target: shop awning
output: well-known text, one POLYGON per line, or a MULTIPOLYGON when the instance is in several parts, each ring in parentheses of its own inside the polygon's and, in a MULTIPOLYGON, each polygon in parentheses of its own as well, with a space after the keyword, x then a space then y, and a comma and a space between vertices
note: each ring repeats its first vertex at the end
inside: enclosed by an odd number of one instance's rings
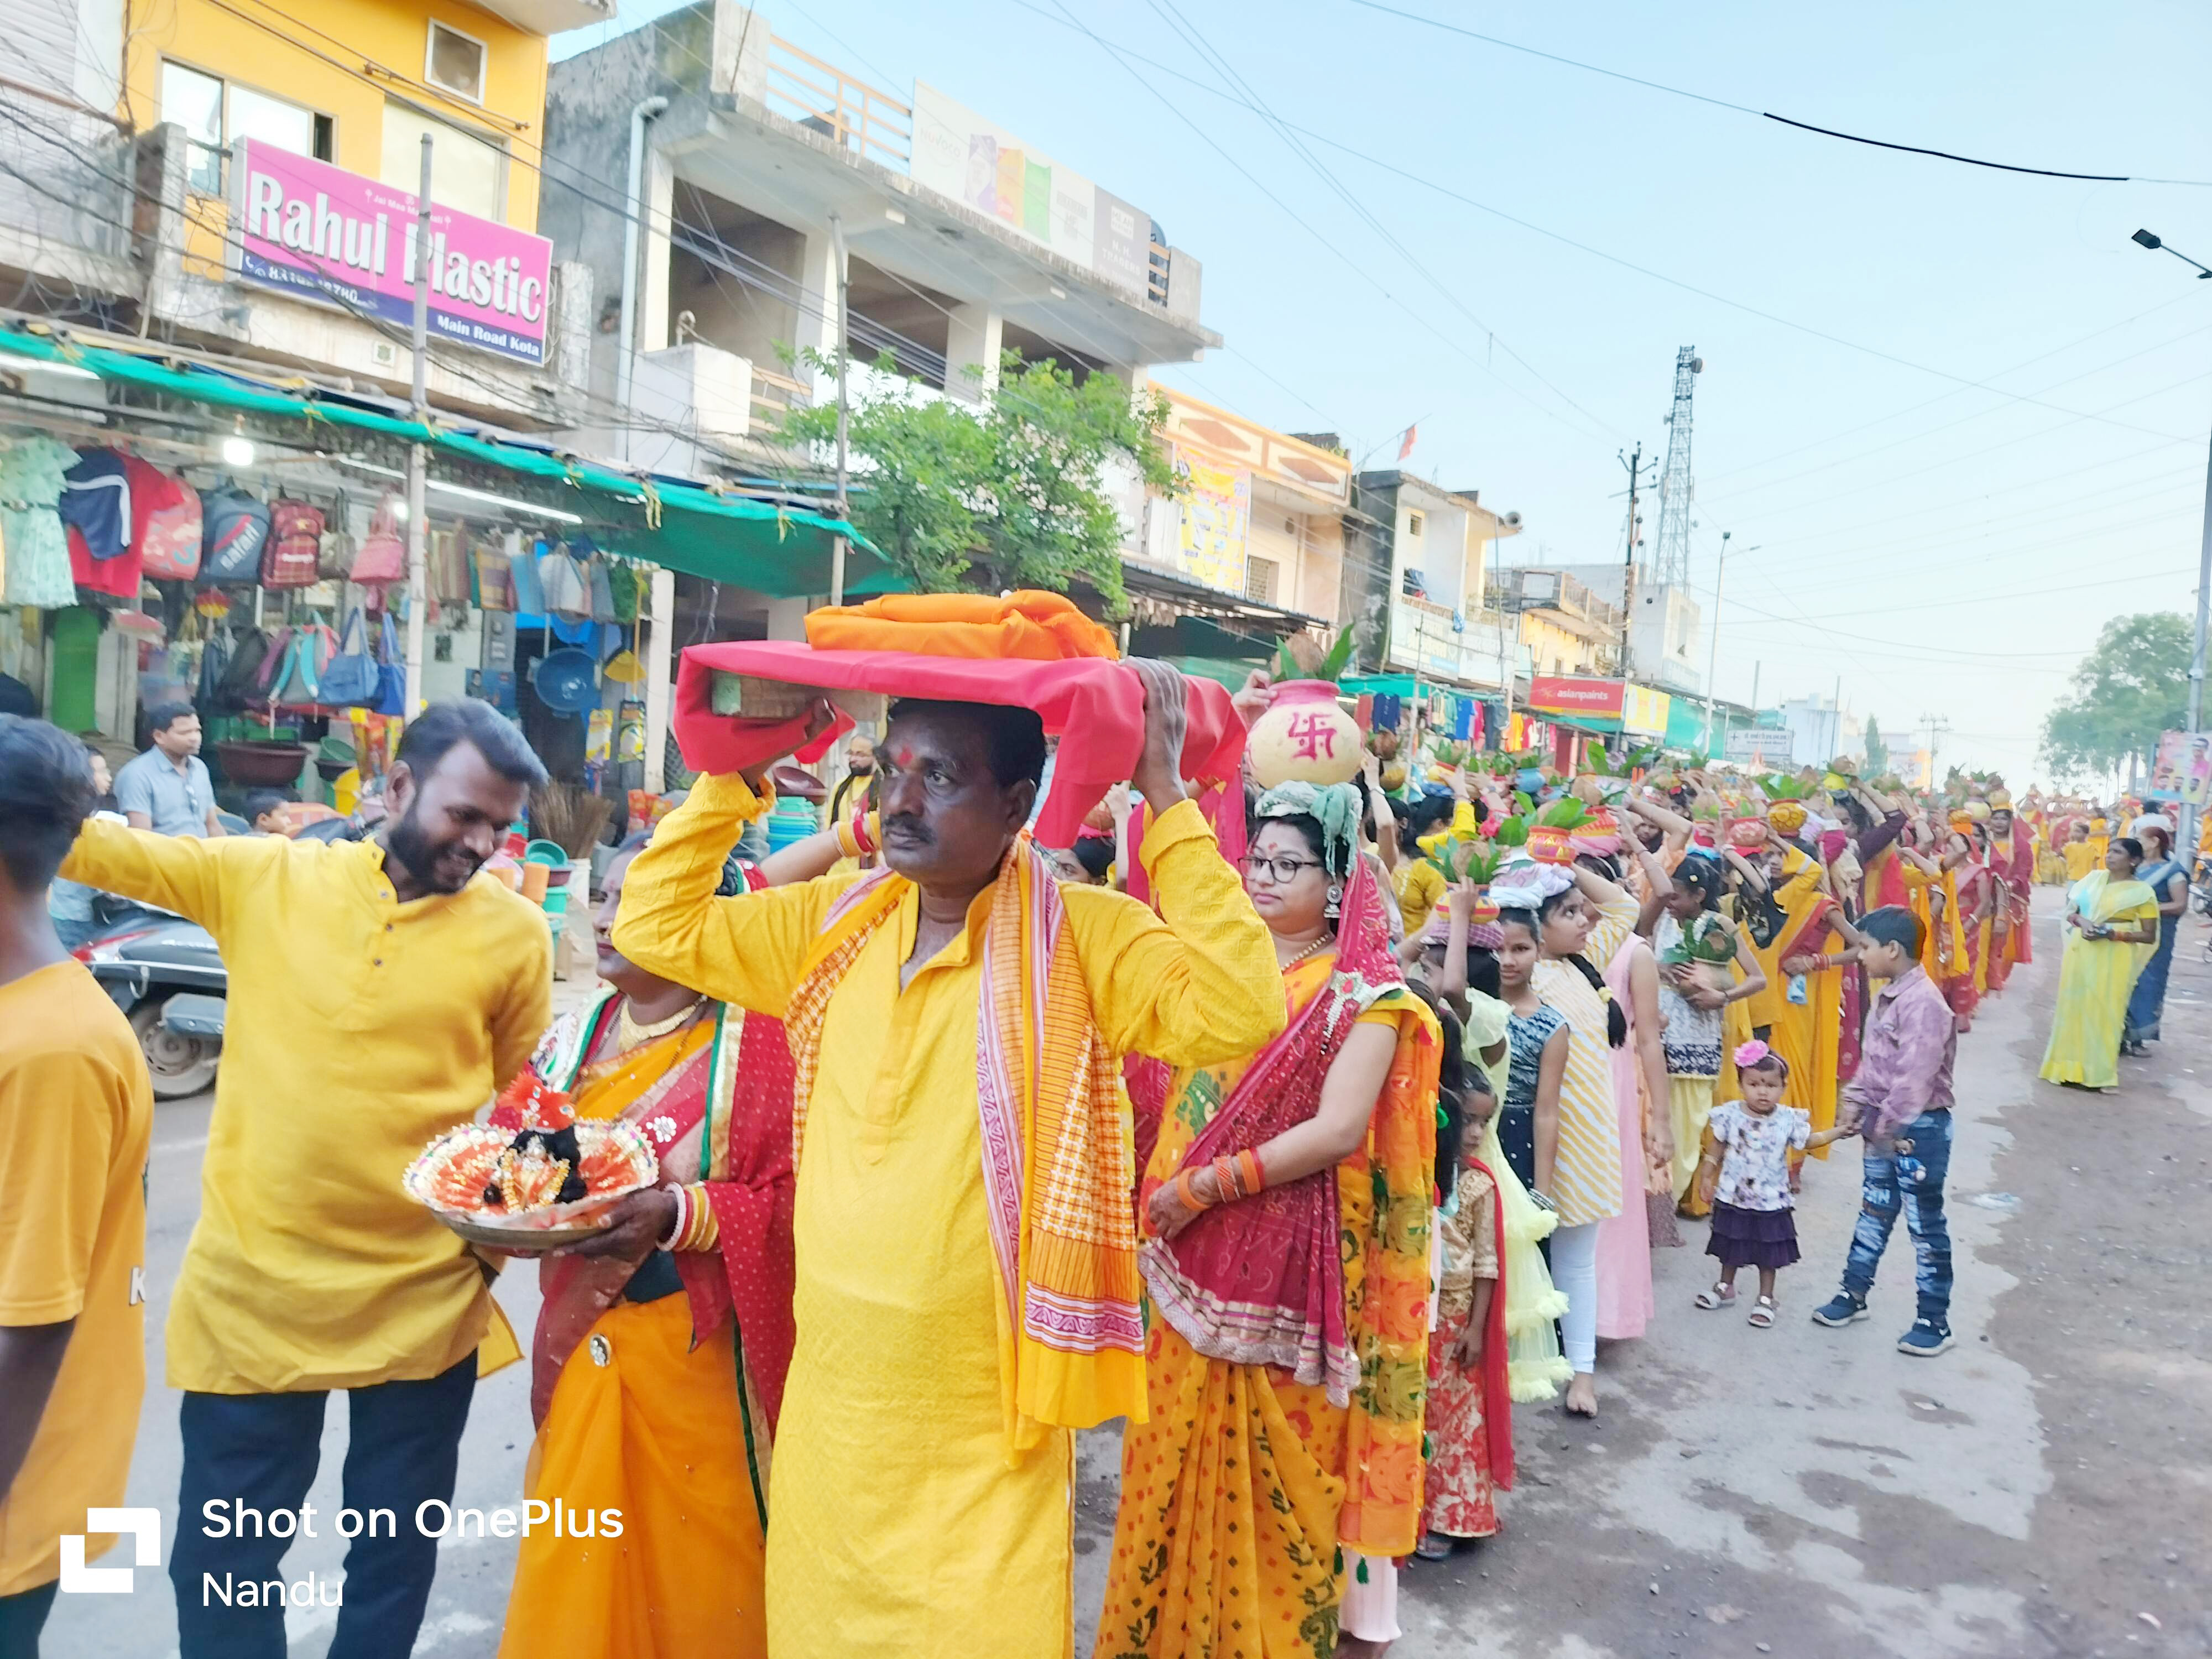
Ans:
POLYGON ((386 413, 313 386, 286 386, 45 334, 0 330, 0 355, 64 365, 97 374, 103 380, 273 420, 304 422, 311 447, 325 447, 342 431, 428 446, 433 458, 494 471, 538 485, 545 497, 586 518, 592 538, 611 550, 714 581, 749 587, 778 599, 819 595, 830 591, 833 540, 842 533, 848 541, 845 592, 856 596, 899 590, 906 585, 872 544, 833 518, 675 480, 645 479, 508 437, 386 413))

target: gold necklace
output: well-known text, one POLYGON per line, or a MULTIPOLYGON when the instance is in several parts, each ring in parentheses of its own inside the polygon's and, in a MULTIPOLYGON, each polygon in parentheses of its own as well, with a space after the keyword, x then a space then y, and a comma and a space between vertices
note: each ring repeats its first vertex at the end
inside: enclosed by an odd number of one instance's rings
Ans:
POLYGON ((629 1000, 625 999, 618 1012, 618 1048, 624 1051, 660 1037, 676 1030, 696 1013, 706 999, 702 994, 670 1018, 642 1025, 634 1019, 629 1000))
POLYGON ((1317 954, 1325 948, 1333 946, 1335 942, 1334 936, 1326 932, 1281 965, 1280 971, 1286 973, 1304 961, 1317 954))

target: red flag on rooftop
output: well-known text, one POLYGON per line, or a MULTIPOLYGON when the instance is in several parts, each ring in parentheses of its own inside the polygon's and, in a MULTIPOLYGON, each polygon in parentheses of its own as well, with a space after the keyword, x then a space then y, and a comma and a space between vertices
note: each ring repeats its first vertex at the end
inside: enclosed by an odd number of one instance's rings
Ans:
POLYGON ((1417 440, 1417 424, 1405 429, 1398 453, 1397 459, 1403 460, 1411 455, 1417 440))

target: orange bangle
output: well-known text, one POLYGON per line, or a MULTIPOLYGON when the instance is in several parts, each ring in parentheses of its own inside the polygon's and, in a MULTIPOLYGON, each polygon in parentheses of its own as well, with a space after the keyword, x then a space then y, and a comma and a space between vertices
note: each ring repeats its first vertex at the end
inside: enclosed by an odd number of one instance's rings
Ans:
POLYGON ((1246 1195, 1243 1188, 1237 1167, 1231 1156, 1222 1156, 1212 1160, 1212 1167, 1216 1178, 1218 1190, 1221 1193, 1224 1201, 1242 1198, 1246 1195))
POLYGON ((1256 1150, 1248 1150, 1238 1152, 1237 1159, 1244 1172, 1245 1196, 1255 1196, 1265 1189, 1264 1176, 1256 1150))
POLYGON ((1191 1171, 1185 1170, 1178 1172, 1174 1180, 1174 1186, 1179 1200, 1186 1209, 1194 1212, 1201 1211, 1206 1207, 1198 1198, 1191 1182, 1191 1171))

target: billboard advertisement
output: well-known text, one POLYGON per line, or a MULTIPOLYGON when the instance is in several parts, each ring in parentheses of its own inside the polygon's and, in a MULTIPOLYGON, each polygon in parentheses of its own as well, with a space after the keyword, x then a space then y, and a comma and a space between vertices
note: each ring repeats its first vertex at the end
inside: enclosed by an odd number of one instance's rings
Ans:
POLYGON ((2201 809, 2212 803, 2212 734, 2170 731, 2162 734, 2154 755, 2148 797, 2201 809))
MULTIPOLYGON (((234 145, 231 271, 241 282, 412 328, 417 204, 412 193, 248 137, 234 145)), ((550 241, 501 223, 434 205, 430 216, 428 325, 430 336, 535 366, 544 363, 550 306, 550 241)))
POLYGON ((993 218, 1109 281, 1141 295, 1147 285, 1151 220, 1147 215, 1072 169, 1062 166, 926 83, 915 83, 910 171, 914 180, 993 218))
POLYGON ((1181 503, 1177 563, 1181 574, 1189 580, 1215 589, 1242 594, 1246 587, 1246 557, 1251 513, 1251 475, 1246 471, 1222 467, 1178 452, 1176 465, 1188 485, 1181 503))
POLYGON ((1667 730, 1672 698, 1669 694, 1648 687, 1630 683, 1622 688, 1621 729, 1625 734, 1664 738, 1667 730))

